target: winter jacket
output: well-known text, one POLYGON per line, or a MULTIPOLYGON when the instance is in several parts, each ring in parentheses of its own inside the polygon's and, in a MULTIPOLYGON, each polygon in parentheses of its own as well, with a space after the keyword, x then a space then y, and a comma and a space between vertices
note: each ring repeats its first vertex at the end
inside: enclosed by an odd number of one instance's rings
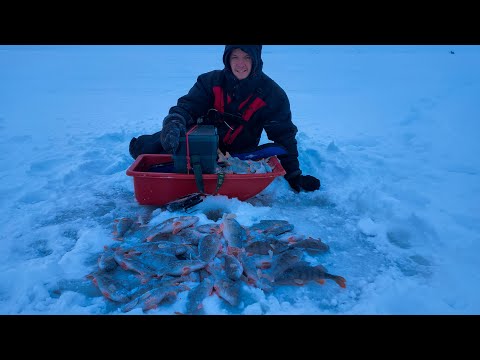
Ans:
POLYGON ((299 166, 296 136, 297 128, 292 122, 289 100, 284 90, 273 80, 262 71, 263 63, 261 56, 262 45, 227 45, 223 55, 224 69, 211 71, 200 75, 194 85, 185 96, 178 99, 177 105, 171 108, 163 123, 164 128, 169 122, 180 122, 188 128, 196 124, 199 118, 205 119, 204 123, 212 123, 216 126, 219 137, 219 147, 222 152, 238 153, 248 151, 258 146, 264 129, 268 139, 283 146, 289 154, 277 156, 286 172, 285 179, 289 179, 302 173, 299 166), (236 48, 240 48, 252 57, 252 70, 248 78, 239 81, 232 72, 229 63, 230 53, 236 48), (205 115, 214 113, 214 117, 205 115))

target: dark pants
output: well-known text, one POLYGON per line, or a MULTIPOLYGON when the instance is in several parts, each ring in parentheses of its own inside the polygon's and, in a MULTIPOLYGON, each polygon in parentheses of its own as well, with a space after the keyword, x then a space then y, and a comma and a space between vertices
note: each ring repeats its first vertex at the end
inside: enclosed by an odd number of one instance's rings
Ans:
POLYGON ((131 156, 135 159, 142 154, 165 154, 166 152, 162 147, 160 139, 161 131, 160 131, 150 135, 142 135, 137 138, 132 138, 129 145, 129 152, 131 156))

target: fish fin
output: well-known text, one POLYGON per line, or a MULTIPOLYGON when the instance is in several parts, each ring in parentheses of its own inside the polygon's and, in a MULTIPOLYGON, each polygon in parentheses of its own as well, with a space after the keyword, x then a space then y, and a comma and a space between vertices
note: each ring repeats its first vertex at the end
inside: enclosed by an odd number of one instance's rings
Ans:
POLYGON ((173 223, 173 229, 172 233, 175 234, 176 234, 182 230, 184 228, 189 228, 193 227, 193 224, 185 227, 182 227, 182 223, 181 221, 177 221, 173 223))
POLYGON ((304 281, 300 279, 294 279, 294 283, 299 286, 303 286, 304 285, 304 281))
POLYGON ((87 277, 86 278, 91 280, 94 285, 98 287, 98 282, 94 275, 93 274, 89 274, 85 276, 87 277))
POLYGON ((316 280, 319 284, 324 285, 325 283, 325 279, 320 279, 316 280))
POLYGON ((340 276, 336 276, 334 280, 341 288, 346 288, 346 279, 340 276))
POLYGON ((271 268, 271 262, 267 261, 262 261, 261 266, 260 264, 260 269, 267 269, 271 268))
POLYGON ((158 306, 158 304, 145 304, 145 306, 143 308, 144 311, 152 310, 157 308, 158 306))
POLYGON ((149 278, 144 276, 144 274, 142 275, 139 274, 138 279, 139 277, 139 282, 140 280, 141 284, 145 284, 148 283, 149 279, 149 278))
POLYGON ((177 289, 173 290, 172 289, 169 293, 169 296, 177 297, 177 295, 179 292, 186 291, 190 291, 191 289, 190 287, 185 284, 180 284, 176 285, 173 285, 177 287, 177 289))
POLYGON ((241 253, 242 249, 237 247, 229 246, 227 244, 227 253, 228 255, 232 255, 236 257, 241 253))

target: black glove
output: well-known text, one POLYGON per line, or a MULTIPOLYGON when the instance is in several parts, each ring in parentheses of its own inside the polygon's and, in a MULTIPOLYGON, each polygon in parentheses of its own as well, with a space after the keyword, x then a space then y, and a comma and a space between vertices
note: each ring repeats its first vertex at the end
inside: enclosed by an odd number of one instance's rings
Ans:
POLYGON ((288 180, 288 181, 290 185, 296 192, 301 192, 299 191, 303 190, 308 192, 318 190, 320 187, 320 180, 312 176, 308 175, 298 175, 294 177, 288 180))
MULTIPOLYGON (((170 116, 170 119, 168 121, 164 121, 164 125, 162 129, 160 138, 163 149, 168 153, 174 154, 178 147, 179 143, 179 139, 181 135, 185 134, 185 125, 175 117, 170 116)), ((165 120, 169 119, 167 117, 165 120)))

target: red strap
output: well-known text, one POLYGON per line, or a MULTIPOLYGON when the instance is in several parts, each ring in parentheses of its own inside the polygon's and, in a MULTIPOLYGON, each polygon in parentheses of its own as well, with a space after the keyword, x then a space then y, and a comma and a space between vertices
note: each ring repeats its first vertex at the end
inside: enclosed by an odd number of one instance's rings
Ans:
POLYGON ((244 126, 242 125, 241 125, 233 132, 233 134, 231 129, 229 129, 227 134, 226 135, 223 140, 225 144, 231 144, 242 130, 244 126))
POLYGON ((189 174, 189 170, 193 168, 191 167, 190 162, 189 145, 188 135, 199 126, 197 125, 196 125, 190 129, 186 134, 186 152, 187 170, 187 174, 189 174))

